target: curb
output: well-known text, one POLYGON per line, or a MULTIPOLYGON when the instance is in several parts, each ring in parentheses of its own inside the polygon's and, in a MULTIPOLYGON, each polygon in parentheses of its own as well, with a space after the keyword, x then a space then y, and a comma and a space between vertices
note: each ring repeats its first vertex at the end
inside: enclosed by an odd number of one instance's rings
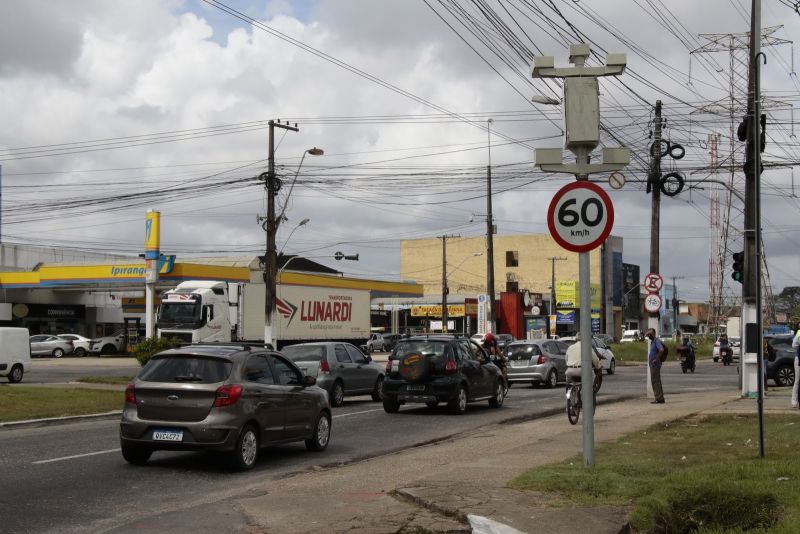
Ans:
POLYGON ((5 422, 0 422, 0 430, 5 429, 9 429, 29 427, 44 426, 52 424, 75 422, 86 420, 94 420, 121 416, 122 410, 95 414, 90 414, 39 419, 5 422))

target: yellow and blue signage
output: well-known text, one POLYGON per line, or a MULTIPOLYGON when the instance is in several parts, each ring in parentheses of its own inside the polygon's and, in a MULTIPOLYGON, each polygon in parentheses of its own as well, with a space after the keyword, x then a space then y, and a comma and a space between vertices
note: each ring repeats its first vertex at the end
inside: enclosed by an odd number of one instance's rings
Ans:
POLYGON ((152 210, 149 210, 146 214, 145 237, 145 260, 158 260, 160 253, 160 212, 152 210))

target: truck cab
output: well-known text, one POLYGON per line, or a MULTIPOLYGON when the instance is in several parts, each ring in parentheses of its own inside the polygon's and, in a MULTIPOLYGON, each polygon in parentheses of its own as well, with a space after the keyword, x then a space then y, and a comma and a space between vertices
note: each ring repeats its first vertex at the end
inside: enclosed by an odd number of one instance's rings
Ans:
POLYGON ((218 281, 189 281, 180 283, 176 288, 163 293, 158 313, 157 324, 158 336, 176 338, 186 342, 211 342, 216 341, 225 342, 231 340, 231 329, 227 283, 218 281))

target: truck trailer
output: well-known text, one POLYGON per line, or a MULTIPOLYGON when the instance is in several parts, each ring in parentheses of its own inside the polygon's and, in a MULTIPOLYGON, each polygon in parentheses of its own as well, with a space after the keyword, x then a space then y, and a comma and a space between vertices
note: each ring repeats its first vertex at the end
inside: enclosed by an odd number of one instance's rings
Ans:
MULTIPOLYGON (((186 281, 163 294, 158 314, 157 327, 159 337, 176 337, 186 342, 227 341, 264 342, 264 286, 260 284, 230 284, 220 281, 186 281)), ((278 284, 276 294, 276 311, 273 317, 272 332, 276 348, 302 342, 333 340, 350 342, 357 345, 364 345, 370 333, 370 290, 299 285, 278 284)))

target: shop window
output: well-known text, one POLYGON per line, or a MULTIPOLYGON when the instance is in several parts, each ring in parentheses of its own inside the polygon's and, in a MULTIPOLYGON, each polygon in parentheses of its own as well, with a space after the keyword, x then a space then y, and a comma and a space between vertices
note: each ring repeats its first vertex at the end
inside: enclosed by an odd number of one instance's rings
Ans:
POLYGON ((506 267, 517 267, 519 264, 518 251, 506 251, 506 267))

